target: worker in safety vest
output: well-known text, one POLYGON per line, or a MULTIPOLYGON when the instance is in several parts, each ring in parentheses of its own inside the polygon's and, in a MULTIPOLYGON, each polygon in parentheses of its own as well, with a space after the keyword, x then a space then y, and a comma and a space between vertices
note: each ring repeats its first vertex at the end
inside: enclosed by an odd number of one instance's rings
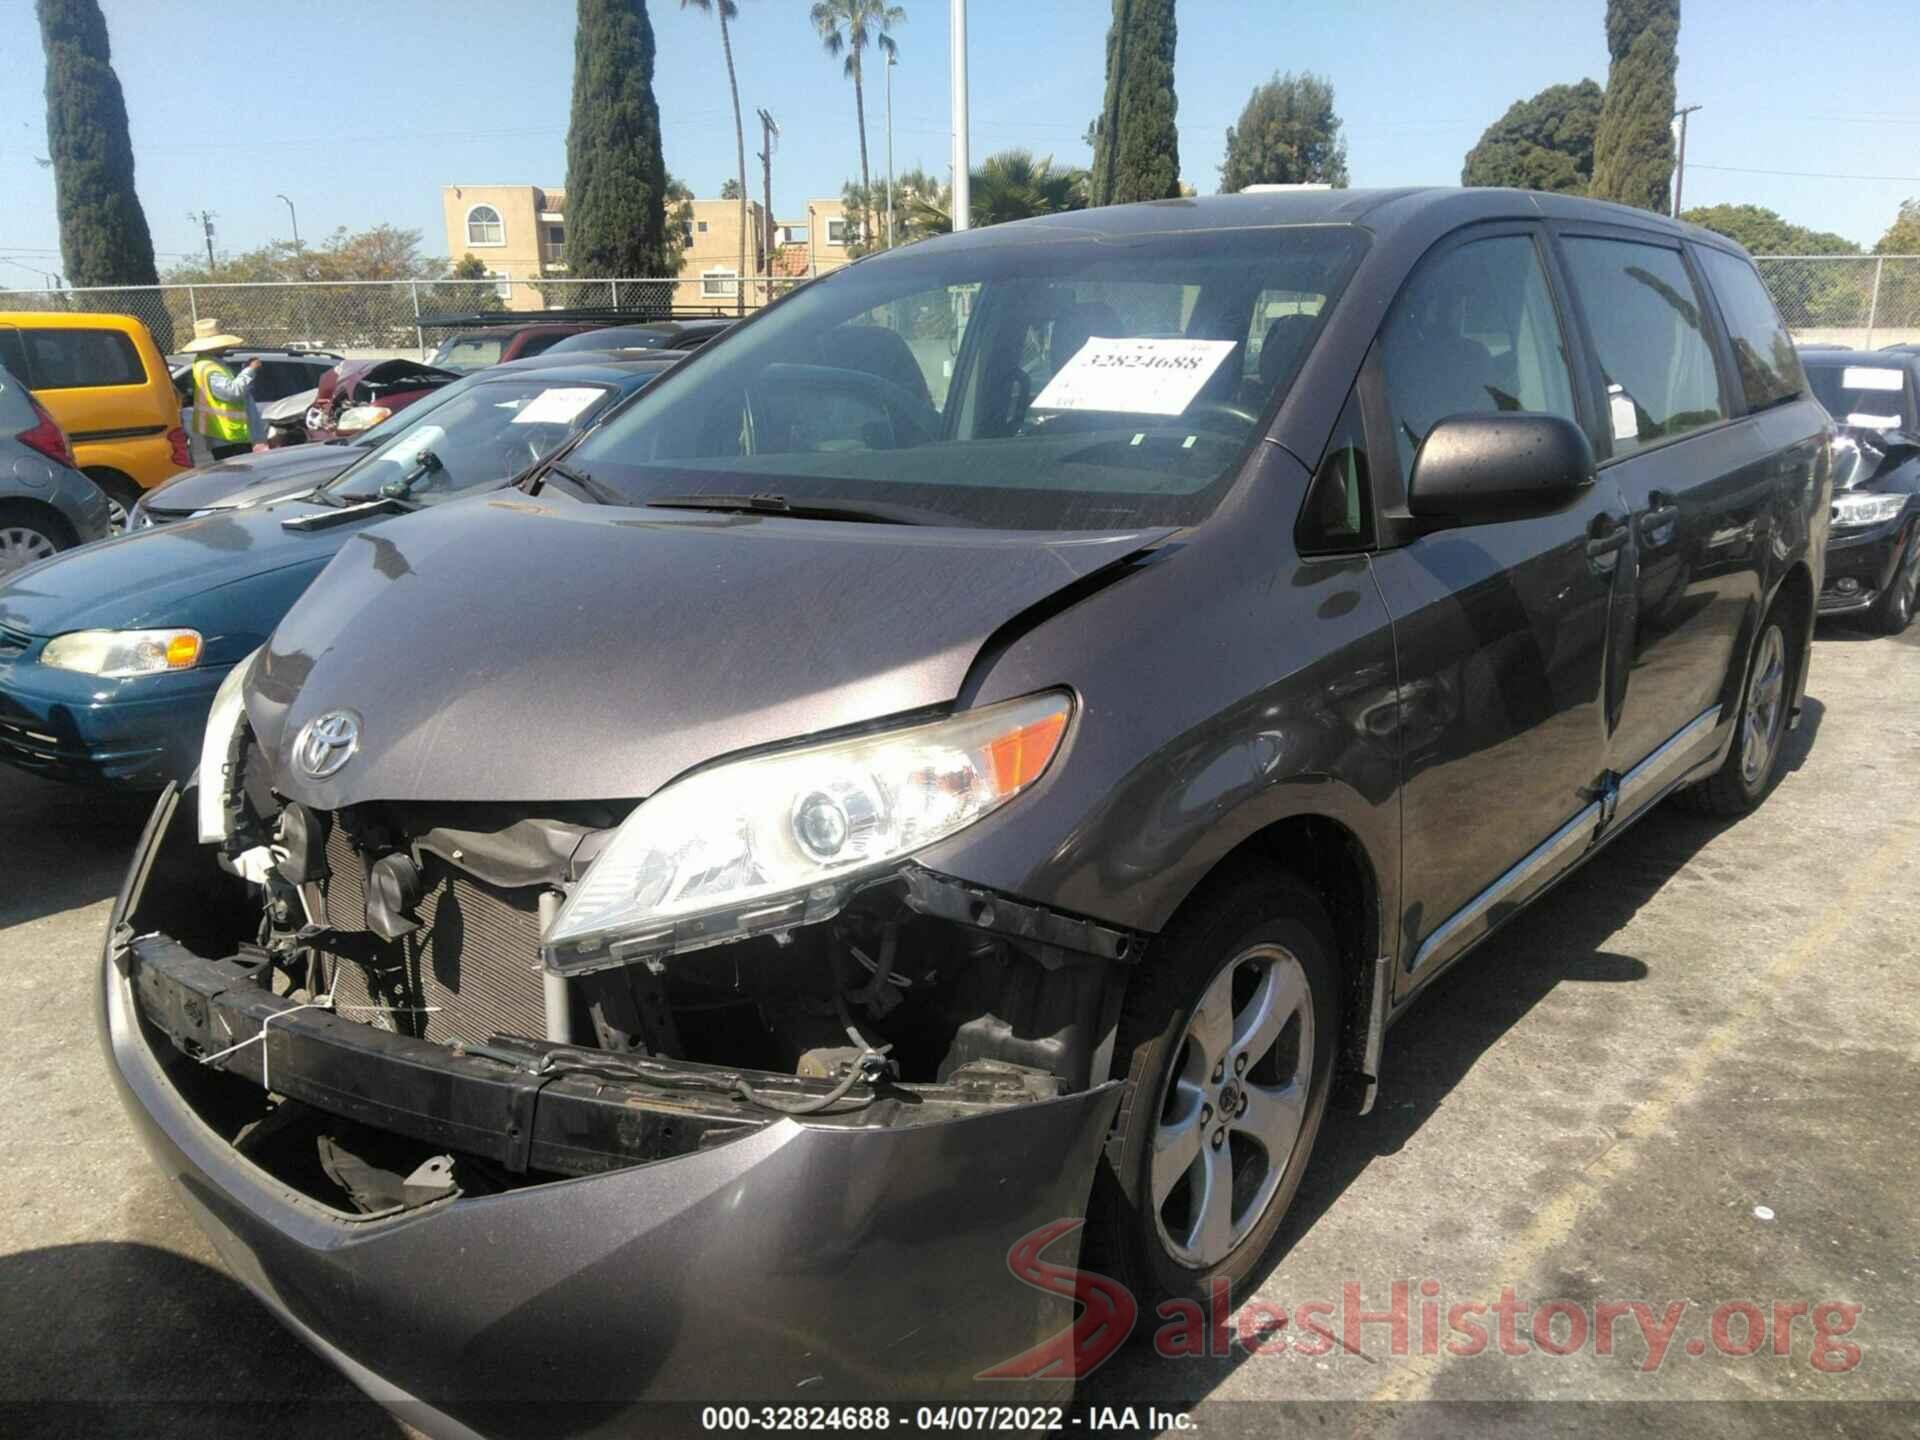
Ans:
POLYGON ((194 339, 182 348, 195 357, 192 369, 193 394, 192 439, 196 463, 203 464, 248 451, 256 441, 265 440, 266 430, 251 391, 261 360, 253 358, 237 375, 218 357, 242 344, 241 337, 220 331, 219 321, 209 318, 194 321, 194 339))

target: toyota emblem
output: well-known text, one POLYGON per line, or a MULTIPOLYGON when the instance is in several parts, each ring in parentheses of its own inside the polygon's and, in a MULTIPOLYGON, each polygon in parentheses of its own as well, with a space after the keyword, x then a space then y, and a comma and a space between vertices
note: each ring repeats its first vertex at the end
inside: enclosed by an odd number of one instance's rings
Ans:
POLYGON ((297 770, 311 779, 324 780, 338 773, 357 752, 360 732, 360 718, 352 711, 338 710, 326 713, 308 722, 296 736, 293 747, 293 761, 297 770))

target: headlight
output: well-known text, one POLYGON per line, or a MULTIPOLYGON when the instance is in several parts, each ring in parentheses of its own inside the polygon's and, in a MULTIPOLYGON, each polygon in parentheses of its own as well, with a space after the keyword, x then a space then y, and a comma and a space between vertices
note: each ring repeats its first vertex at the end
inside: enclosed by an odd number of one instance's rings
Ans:
POLYGON ((234 666, 216 690, 203 736, 198 773, 197 809, 199 838, 205 844, 221 843, 230 837, 230 828, 226 800, 230 782, 230 761, 234 737, 245 718, 243 689, 262 652, 258 649, 234 666))
POLYGON ((1073 708, 1069 696, 1051 691, 936 722, 722 764, 673 783, 642 803, 617 830, 561 909, 543 939, 548 968, 568 974, 826 919, 837 913, 859 881, 994 812, 1041 776, 1061 744, 1073 708))
POLYGON ((70 632, 52 639, 40 658, 46 666, 111 678, 124 678, 191 669, 198 664, 202 648, 201 633, 190 629, 70 632))
POLYGON ((1906 505, 1908 496, 1900 494, 1842 493, 1834 497, 1831 519, 1834 526, 1853 527, 1883 523, 1897 518, 1906 505))
POLYGON ((350 406, 342 412, 334 428, 337 435, 346 435, 360 433, 386 420, 393 413, 389 407, 367 404, 350 406))

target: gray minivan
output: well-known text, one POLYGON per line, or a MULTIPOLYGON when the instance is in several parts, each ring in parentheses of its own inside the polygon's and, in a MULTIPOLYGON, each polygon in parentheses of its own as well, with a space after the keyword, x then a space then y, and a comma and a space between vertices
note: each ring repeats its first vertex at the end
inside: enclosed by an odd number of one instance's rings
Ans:
POLYGON ((1723 816, 1751 811, 1773 787, 1801 696, 1827 529, 1831 428, 1747 256, 1726 239, 1646 213, 1557 195, 1475 190, 1259 194, 1090 210, 927 241, 825 275, 727 333, 598 423, 524 489, 358 534, 215 701, 196 782, 161 799, 114 912, 101 989, 110 1062, 149 1145, 244 1282, 283 1320, 420 1425, 484 1429, 650 1400, 953 1398, 982 1376, 1044 1380, 1075 1374, 1074 1298, 1088 1335, 1252 1276, 1268 1256, 1320 1131, 1372 1106, 1390 1022, 1496 927, 1670 795, 1723 816))

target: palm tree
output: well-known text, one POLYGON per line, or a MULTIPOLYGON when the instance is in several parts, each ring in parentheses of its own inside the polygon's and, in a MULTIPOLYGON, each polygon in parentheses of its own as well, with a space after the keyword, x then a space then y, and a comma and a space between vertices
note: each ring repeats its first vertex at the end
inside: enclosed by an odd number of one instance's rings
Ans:
MULTIPOLYGON (((970 224, 975 228, 1087 207, 1088 171, 1071 168, 1055 169, 1051 156, 1036 158, 1029 150, 1015 148, 988 155, 970 175, 970 224)), ((943 186, 919 189, 906 201, 909 231, 918 235, 950 233, 952 226, 950 188, 943 186)))
MULTIPOLYGON (((891 27, 905 22, 906 16, 903 7, 885 4, 885 0, 819 0, 811 6, 810 18, 829 57, 844 57, 844 73, 853 80, 860 145, 862 195, 870 200, 872 190, 864 115, 862 55, 870 43, 890 58, 897 54, 897 45, 889 32, 891 27)), ((870 240, 876 229, 870 203, 862 217, 863 235, 870 240)))
POLYGON ((681 0, 681 9, 690 8, 717 15, 730 88, 735 126, 739 190, 739 256, 736 275, 736 312, 743 314, 747 269, 748 203, 743 121, 734 62, 731 50, 729 22, 738 18, 737 0, 681 0))

